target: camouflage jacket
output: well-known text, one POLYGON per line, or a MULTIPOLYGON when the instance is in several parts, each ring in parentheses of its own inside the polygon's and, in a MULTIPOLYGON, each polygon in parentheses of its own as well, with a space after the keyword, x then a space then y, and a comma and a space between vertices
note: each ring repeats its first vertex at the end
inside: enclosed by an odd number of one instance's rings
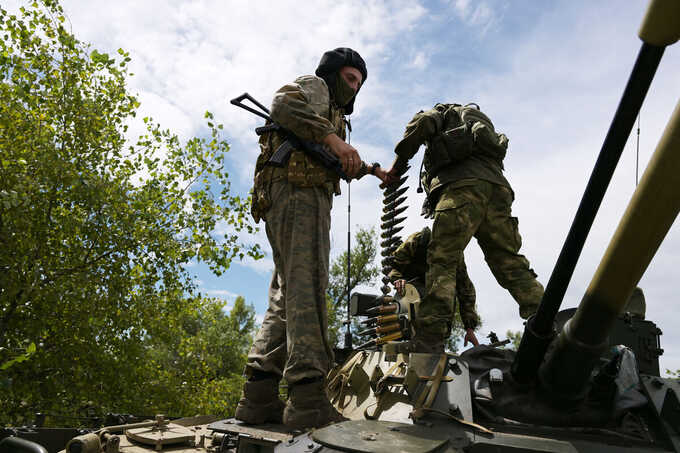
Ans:
MULTIPOLYGON (((401 279, 409 281, 416 280, 415 284, 425 286, 425 277, 427 270, 427 248, 431 234, 429 228, 425 227, 422 231, 411 234, 397 249, 392 255, 392 269, 388 276, 392 282, 401 279)), ((461 319, 465 328, 476 328, 480 321, 475 307, 476 297, 475 288, 468 275, 466 265, 463 257, 457 269, 456 286, 456 298, 458 302, 461 319)))
MULTIPOLYGON (((475 152, 460 160, 440 167, 433 174, 425 176, 425 191, 431 195, 437 192, 439 188, 447 184, 454 183, 462 186, 470 184, 471 180, 480 179, 511 188, 509 183, 503 175, 503 169, 502 160, 494 159, 483 154, 475 152)), ((418 112, 407 125, 402 140, 395 146, 395 152, 403 164, 414 156, 422 144, 427 144, 424 159, 424 165, 428 160, 436 161, 438 157, 432 156, 431 140, 441 133, 447 122, 446 115, 448 109, 454 107, 461 107, 456 104, 438 104, 430 110, 418 112)), ((435 205, 436 201, 430 200, 435 205)), ((504 136, 506 143, 508 138, 504 136)))
MULTIPOLYGON (((292 83, 286 84, 275 93, 271 108, 271 116, 273 120, 303 140, 320 143, 327 136, 334 133, 344 140, 346 136, 345 132, 344 111, 331 101, 328 89, 323 79, 309 74, 298 78, 292 83)), ((286 168, 276 168, 266 164, 276 149, 284 142, 285 138, 280 132, 270 132, 262 135, 259 141, 261 151, 256 163, 251 212, 255 220, 259 221, 271 204, 267 188, 273 181, 285 179, 290 183, 300 187, 331 186, 335 194, 340 194, 339 178, 336 173, 324 167, 301 150, 292 151, 286 168)), ((357 179, 368 173, 368 167, 363 161, 357 179)))

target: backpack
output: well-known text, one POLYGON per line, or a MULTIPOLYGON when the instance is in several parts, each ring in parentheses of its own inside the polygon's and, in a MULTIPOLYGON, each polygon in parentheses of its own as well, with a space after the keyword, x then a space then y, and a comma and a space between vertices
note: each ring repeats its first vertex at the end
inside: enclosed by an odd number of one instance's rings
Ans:
POLYGON ((436 120, 437 126, 435 135, 429 140, 423 161, 423 166, 429 178, 433 176, 442 168, 462 161, 474 155, 484 156, 493 160, 503 168, 503 162, 508 146, 508 138, 503 134, 497 134, 491 121, 479 108, 478 104, 470 103, 464 106, 457 104, 438 104, 433 108, 441 114, 436 120))

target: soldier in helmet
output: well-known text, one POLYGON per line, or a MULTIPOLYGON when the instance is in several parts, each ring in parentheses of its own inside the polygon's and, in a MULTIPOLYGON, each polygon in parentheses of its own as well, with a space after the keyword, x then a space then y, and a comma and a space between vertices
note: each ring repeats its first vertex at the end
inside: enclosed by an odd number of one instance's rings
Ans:
POLYGON ((485 256, 486 261, 499 284, 508 290, 519 306, 519 315, 526 319, 537 310, 543 295, 543 287, 538 281, 526 258, 518 253, 521 245, 517 218, 510 216, 514 193, 503 173, 503 161, 507 149, 508 139, 504 134, 498 134, 488 117, 474 104, 436 104, 431 110, 418 112, 407 125, 403 138, 395 147, 396 158, 388 173, 388 184, 397 180, 421 145, 426 144, 421 177, 427 195, 423 214, 434 218, 431 239, 427 255, 426 294, 421 303, 414 341, 415 349, 422 352, 441 352, 449 335, 456 287, 457 271, 463 258, 463 251, 472 237, 476 238, 485 256))
MULTIPOLYGON (((299 150, 292 151, 287 166, 280 168, 265 164, 286 137, 274 130, 259 137, 261 152, 256 163, 253 193, 252 215, 256 221, 264 219, 266 233, 272 249, 275 266, 269 292, 269 307, 249 353, 245 371, 247 379, 234 417, 248 423, 281 422, 294 429, 316 427, 344 419, 333 407, 326 396, 323 380, 331 365, 332 352, 327 339, 326 291, 328 282, 330 213, 333 196, 340 193, 338 176, 299 150), (289 385, 289 398, 285 406, 278 396, 278 383, 283 376, 289 385)), ((271 119, 304 140, 325 144, 339 159, 346 174, 357 179, 370 172, 384 180, 386 174, 378 165, 368 166, 361 160, 357 150, 345 142, 345 115, 352 114, 355 97, 367 76, 365 62, 357 52, 348 48, 338 48, 323 54, 315 75, 302 76, 279 89, 274 96, 271 109, 271 119)))
MULTIPOLYGON (((411 234, 395 251, 392 255, 393 258, 391 262, 392 269, 388 276, 399 293, 403 296, 404 285, 407 281, 415 286, 421 296, 425 295, 425 277, 427 269, 427 250, 431 236, 430 227, 425 227, 421 231, 411 234)), ((457 301, 460 315, 465 331, 464 346, 469 342, 476 346, 480 345, 474 332, 479 324, 479 318, 475 308, 476 295, 474 286, 468 275, 464 259, 461 257, 456 274, 455 300, 457 301)))

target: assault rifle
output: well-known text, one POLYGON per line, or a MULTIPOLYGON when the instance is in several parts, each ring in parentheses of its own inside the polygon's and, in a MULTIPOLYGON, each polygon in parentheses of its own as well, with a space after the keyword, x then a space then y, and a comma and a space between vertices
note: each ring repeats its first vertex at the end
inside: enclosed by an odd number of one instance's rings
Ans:
POLYGON ((255 131, 258 136, 267 132, 276 131, 282 132, 286 139, 274 152, 267 163, 277 167, 281 167, 285 166, 290 156, 291 152, 295 149, 301 150, 311 157, 315 159, 325 167, 333 171, 343 179, 349 181, 350 179, 344 171, 338 158, 321 144, 302 140, 292 132, 284 128, 278 124, 271 118, 269 110, 246 92, 230 101, 234 105, 250 112, 265 119, 268 124, 256 128, 255 131), (263 111, 259 111, 242 103, 243 99, 247 99, 263 111))

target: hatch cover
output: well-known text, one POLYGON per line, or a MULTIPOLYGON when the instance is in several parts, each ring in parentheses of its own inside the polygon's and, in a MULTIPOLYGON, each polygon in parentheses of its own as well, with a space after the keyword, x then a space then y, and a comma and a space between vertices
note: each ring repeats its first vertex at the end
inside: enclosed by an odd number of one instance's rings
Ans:
POLYGON ((381 421, 361 420, 356 420, 336 424, 314 431, 311 437, 316 441, 328 447, 344 451, 362 453, 397 453, 401 452, 416 453, 428 453, 436 450, 448 442, 448 437, 438 434, 424 426, 381 421))
POLYGON ((195 432, 183 426, 171 423, 160 428, 156 426, 131 429, 125 431, 125 434, 130 441, 134 441, 145 444, 155 446, 155 450, 161 450, 162 446, 180 443, 194 443, 195 439, 195 432))

